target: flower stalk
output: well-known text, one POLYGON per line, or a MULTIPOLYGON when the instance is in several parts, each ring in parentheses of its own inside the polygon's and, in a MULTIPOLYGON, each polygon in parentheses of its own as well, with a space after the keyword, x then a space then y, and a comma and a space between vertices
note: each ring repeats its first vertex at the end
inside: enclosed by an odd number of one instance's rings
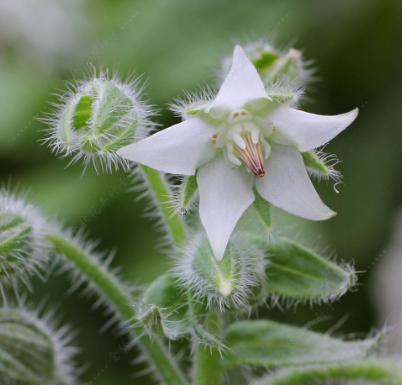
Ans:
MULTIPOLYGON (((221 358, 219 350, 199 343, 196 350, 196 355, 194 373, 194 385, 220 385, 221 367, 220 362, 221 358)), ((219 336, 219 315, 217 311, 214 311, 210 311, 208 315, 206 324, 208 332, 219 336)))
POLYGON ((178 213, 172 213, 172 210, 170 206, 172 198, 168 187, 164 181, 159 171, 146 166, 140 166, 144 174, 149 187, 153 193, 158 206, 161 212, 171 238, 175 243, 179 244, 186 236, 184 223, 178 213))
MULTIPOLYGON (((105 267, 101 266, 97 260, 86 253, 78 246, 71 241, 60 235, 46 235, 47 240, 51 242, 57 252, 63 255, 72 263, 96 286, 115 308, 122 319, 128 323, 136 316, 136 309, 134 308, 132 299, 130 295, 115 277, 110 274, 105 267)), ((150 336, 144 332, 144 328, 139 325, 131 325, 127 326, 138 336, 138 340, 152 361, 163 380, 168 385, 185 385, 186 383, 184 376, 163 345, 157 339, 151 340, 150 336)))

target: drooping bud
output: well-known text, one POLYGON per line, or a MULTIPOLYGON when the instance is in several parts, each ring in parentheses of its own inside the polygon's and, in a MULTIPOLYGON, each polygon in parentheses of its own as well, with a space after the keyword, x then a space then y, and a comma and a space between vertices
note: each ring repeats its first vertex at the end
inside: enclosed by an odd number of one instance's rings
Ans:
POLYGON ((109 78, 108 72, 100 71, 99 76, 95 73, 90 79, 77 82, 71 86, 70 92, 60 97, 60 103, 54 112, 50 114, 48 118, 42 120, 50 125, 49 136, 45 141, 49 142, 53 151, 60 152, 65 156, 74 155, 73 162, 82 158, 86 167, 91 161, 96 168, 99 163, 102 168, 110 171, 113 165, 117 170, 119 164, 127 169, 128 163, 116 154, 117 150, 142 138, 148 133, 152 125, 148 119, 153 113, 151 107, 146 105, 141 99, 142 88, 138 79, 130 78, 124 82, 115 74, 109 78))
POLYGON ((0 383, 10 385, 66 385, 75 384, 75 369, 71 359, 76 352, 75 348, 66 346, 70 339, 67 328, 56 330, 48 316, 41 319, 35 314, 20 308, 2 308, 0 312, 0 383))
POLYGON ((40 269, 46 261, 48 257, 49 251, 43 235, 43 231, 48 225, 47 221, 32 204, 26 202, 25 197, 18 197, 4 189, 0 189, 0 287, 9 285, 14 286, 17 282, 22 281, 29 285, 28 279, 31 275, 39 273, 40 269))
POLYGON ((247 298, 251 293, 252 288, 257 285, 261 281, 260 277, 264 275, 265 261, 262 253, 244 240, 237 239, 234 236, 229 243, 222 260, 218 261, 214 255, 210 245, 204 235, 199 234, 193 238, 191 242, 184 251, 181 258, 178 259, 175 269, 175 273, 183 287, 190 289, 194 292, 195 297, 206 298, 208 303, 217 303, 221 308, 228 307, 234 307, 239 308, 248 306, 247 298))
POLYGON ((179 287, 176 279, 169 275, 165 274, 157 278, 148 288, 143 295, 140 314, 138 318, 141 323, 145 326, 150 333, 160 335, 171 339, 175 339, 185 332, 188 327, 188 321, 186 315, 187 310, 186 301, 186 296, 179 287))

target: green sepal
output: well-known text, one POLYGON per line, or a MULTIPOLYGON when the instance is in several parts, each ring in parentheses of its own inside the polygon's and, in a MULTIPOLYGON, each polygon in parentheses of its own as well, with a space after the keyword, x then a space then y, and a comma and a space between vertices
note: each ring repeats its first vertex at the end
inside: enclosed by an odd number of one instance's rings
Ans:
POLYGON ((306 151, 308 152, 303 152, 301 153, 303 158, 304 165, 312 170, 322 174, 326 175, 330 174, 330 170, 320 158, 312 151, 306 151))
MULTIPOLYGON (((133 101, 113 82, 105 82, 102 88, 102 94, 98 96, 98 103, 96 111, 94 110, 93 116, 94 120, 94 134, 97 136, 104 133, 108 130, 112 129, 109 135, 112 135, 113 127, 121 121, 133 109, 133 101)), ((121 127, 116 131, 121 131, 121 127)))
POLYGON ((196 178, 196 174, 194 175, 185 176, 182 185, 180 200, 180 207, 184 209, 188 207, 198 189, 197 179, 196 178))
POLYGON ((140 317, 141 322, 152 333, 173 339, 186 331, 188 327, 187 314, 188 308, 186 295, 182 293, 175 279, 166 273, 157 278, 149 287, 145 292, 142 299, 145 311, 143 311, 140 317))
POLYGON ((303 64, 301 56, 301 52, 291 47, 288 52, 284 55, 278 58, 273 64, 269 70, 264 74, 265 78, 269 78, 270 82, 275 83, 283 78, 286 78, 288 83, 292 83, 294 81, 299 77, 303 67, 303 64))
POLYGON ((270 293, 302 300, 326 300, 338 298, 354 285, 356 281, 356 274, 349 266, 341 267, 308 249, 288 240, 282 238, 278 238, 271 242, 267 251, 269 258, 269 262, 266 268, 267 279, 266 284, 266 288, 270 293))
POLYGON ((275 101, 282 104, 288 102, 294 101, 297 100, 297 94, 293 92, 284 88, 266 88, 267 95, 273 99, 273 101, 275 101))
POLYGON ((253 188, 255 199, 253 203, 253 206, 266 231, 269 233, 271 232, 273 224, 273 218, 272 207, 271 203, 270 203, 263 198, 261 196, 258 192, 255 186, 253 188))
POLYGON ((80 130, 82 128, 87 126, 87 123, 91 116, 92 108, 93 96, 87 95, 81 97, 77 105, 76 106, 74 115, 73 120, 72 129, 76 131, 80 130))
POLYGON ((169 333, 167 333, 164 327, 163 322, 163 316, 160 309, 154 305, 150 305, 150 308, 146 312, 141 315, 141 321, 144 326, 146 326, 150 333, 160 335, 164 337, 167 337, 169 333))
POLYGON ((200 247, 195 251, 192 264, 194 271, 198 274, 197 280, 205 281, 205 291, 208 287, 213 292, 219 292, 224 297, 230 297, 234 292, 238 283, 238 279, 240 275, 240 270, 239 257, 230 243, 228 245, 222 260, 218 261, 215 256, 207 239, 205 237, 201 242, 200 247))
POLYGON ((211 103, 211 100, 206 100, 208 101, 201 101, 193 103, 187 106, 183 111, 184 115, 188 115, 193 116, 202 111, 211 103))
POLYGON ((345 341, 337 339, 312 331, 316 324, 325 317, 325 310, 316 313, 316 318, 309 323, 305 328, 290 326, 267 320, 249 321, 241 321, 231 324, 225 331, 224 340, 228 348, 227 354, 223 357, 222 364, 226 368, 231 366, 244 364, 268 367, 277 366, 299 365, 340 362, 363 357, 373 348, 377 345, 384 334, 380 334, 373 338, 357 341, 345 341))
POLYGON ((252 60, 252 62, 258 71, 260 72, 261 76, 264 76, 266 72, 270 69, 274 62, 278 59, 278 55, 273 52, 261 52, 258 57, 252 60))

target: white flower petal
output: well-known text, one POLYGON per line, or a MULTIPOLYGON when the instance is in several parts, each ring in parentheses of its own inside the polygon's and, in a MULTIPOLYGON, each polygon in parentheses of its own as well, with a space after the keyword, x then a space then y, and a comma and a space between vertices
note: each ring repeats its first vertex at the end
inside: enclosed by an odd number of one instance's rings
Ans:
POLYGON ((328 116, 312 114, 308 113, 285 106, 280 106, 269 114, 269 118, 272 122, 276 132, 271 136, 271 140, 279 144, 296 146, 302 152, 308 151, 325 144, 336 136, 354 121, 358 114, 357 108, 347 113, 333 116, 328 116))
POLYGON ((242 168, 231 169, 226 163, 223 157, 221 156, 214 159, 199 169, 197 176, 200 198, 200 217, 215 256, 218 261, 222 259, 230 236, 239 218, 255 199, 254 194, 252 189, 254 178, 252 174, 248 173, 242 168))
POLYGON ((272 145, 271 154, 269 158, 265 162, 266 173, 264 178, 256 180, 256 188, 262 197, 276 206, 295 215, 312 220, 322 220, 330 218, 337 214, 324 205, 317 193, 308 175, 299 150, 291 147, 278 145, 272 145))
POLYGON ((222 108, 231 109, 231 110, 242 107, 248 102, 257 99, 269 99, 260 76, 259 75, 255 67, 241 47, 237 45, 234 51, 231 69, 225 79, 216 97, 207 110, 208 111, 213 107, 218 109, 222 108))
POLYGON ((211 144, 212 136, 212 128, 200 118, 193 117, 183 122, 163 130, 145 139, 130 145, 124 147, 117 151, 117 154, 125 158, 164 172, 175 174, 194 175, 197 168, 212 159, 216 151, 215 147, 211 144))

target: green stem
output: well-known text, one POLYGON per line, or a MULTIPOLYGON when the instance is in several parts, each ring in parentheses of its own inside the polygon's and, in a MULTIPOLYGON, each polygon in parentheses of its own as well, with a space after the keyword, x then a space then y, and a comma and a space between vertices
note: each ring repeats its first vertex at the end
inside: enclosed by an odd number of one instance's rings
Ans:
POLYGON ((296 368, 277 372, 253 383, 253 385, 307 385, 313 383, 326 383, 332 380, 355 380, 366 381, 372 383, 378 382, 382 384, 386 383, 390 385, 402 385, 401 368, 395 363, 365 360, 348 363, 342 363, 335 365, 327 365, 318 367, 296 368))
POLYGON ((171 237, 175 243, 180 243, 185 237, 185 226, 180 216, 175 212, 172 216, 171 201, 171 195, 169 190, 159 171, 153 169, 144 165, 140 165, 141 168, 158 204, 170 233, 171 237))
MULTIPOLYGON (((131 296, 117 278, 108 272, 107 268, 100 264, 98 260, 88 254, 80 247, 72 241, 67 239, 60 235, 47 235, 46 238, 54 245, 55 249, 58 253, 62 254, 84 274, 113 305, 118 313, 124 321, 129 322, 136 316, 136 313, 131 296)), ((139 341, 153 363, 162 378, 167 385, 186 385, 186 380, 180 370, 163 345, 157 339, 151 340, 148 334, 144 334, 144 329, 137 324, 135 325, 130 324, 129 328, 139 337, 139 341)))
MULTIPOLYGON (((198 343, 198 346, 196 352, 194 374, 194 385, 219 385, 220 381, 221 369, 220 362, 221 358, 218 349, 203 345, 202 343, 198 343)), ((211 311, 207 317, 207 324, 208 332, 214 335, 219 335, 219 314, 215 311, 211 311)))

